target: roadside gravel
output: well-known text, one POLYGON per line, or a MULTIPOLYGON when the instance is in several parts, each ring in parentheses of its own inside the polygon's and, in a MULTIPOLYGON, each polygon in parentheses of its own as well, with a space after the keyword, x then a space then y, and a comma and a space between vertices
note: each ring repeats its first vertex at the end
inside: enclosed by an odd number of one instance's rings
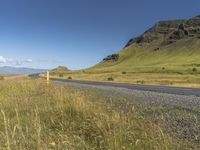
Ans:
POLYGON ((111 96, 114 95, 119 95, 127 97, 129 97, 129 99, 134 99, 134 101, 139 102, 151 104, 160 104, 164 105, 175 106, 184 108, 189 109, 200 109, 200 97, 192 96, 179 95, 163 93, 148 91, 143 91, 130 89, 124 88, 115 87, 107 86, 100 86, 90 85, 75 83, 61 83, 85 88, 94 90, 95 89, 99 91, 99 90, 108 94, 111 96))

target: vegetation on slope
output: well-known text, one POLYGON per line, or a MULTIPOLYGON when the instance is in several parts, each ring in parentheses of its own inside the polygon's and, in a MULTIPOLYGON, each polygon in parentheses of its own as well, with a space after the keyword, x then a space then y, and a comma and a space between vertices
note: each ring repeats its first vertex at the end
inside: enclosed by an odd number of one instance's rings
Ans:
POLYGON ((198 16, 193 18, 186 20, 162 21, 157 23, 157 24, 140 36, 130 40, 124 49, 119 52, 119 59, 115 61, 103 61, 95 66, 89 69, 91 71, 117 71, 150 72, 160 72, 162 68, 166 69, 168 74, 170 72, 174 72, 191 73, 192 68, 196 67, 197 71, 200 66, 200 38, 199 40, 200 34, 200 16, 198 16))
MULTIPOLYGON (((198 141, 182 137, 177 138, 171 135, 164 126, 163 117, 166 116, 164 110, 161 111, 159 107, 138 106, 129 102, 125 99, 121 97, 108 97, 101 93, 81 89, 75 87, 60 85, 53 83, 48 84, 41 80, 36 80, 23 79, 15 81, 13 80, 0 81, 0 107, 1 111, 0 118, 0 145, 1 149, 33 149, 31 150, 38 149, 95 149, 148 149, 157 150, 168 149, 181 149, 198 148, 198 141)), ((182 132, 184 127, 178 128, 173 127, 174 130, 182 132)), ((185 114, 184 118, 192 118, 189 112, 185 114)), ((197 121, 194 125, 198 126, 197 121)), ((180 119, 182 117, 178 115, 180 119)))
POLYGON ((58 67, 50 71, 53 73, 55 72, 56 73, 61 73, 70 71, 67 67, 63 66, 58 66, 58 67))
POLYGON ((151 72, 158 73, 178 73, 176 72, 185 73, 192 73, 192 69, 195 68, 200 71, 200 40, 198 39, 184 39, 177 42, 167 46, 163 47, 156 51, 155 50, 156 46, 148 44, 141 46, 134 44, 126 48, 119 52, 120 56, 119 60, 115 62, 102 62, 91 68, 87 70, 89 71, 100 72, 108 72, 123 71, 132 72, 153 73, 151 72))
POLYGON ((53 75, 58 75, 59 77, 63 77, 64 75, 65 74, 66 74, 70 71, 67 67, 63 66, 58 66, 58 67, 50 71, 50 74, 53 75))

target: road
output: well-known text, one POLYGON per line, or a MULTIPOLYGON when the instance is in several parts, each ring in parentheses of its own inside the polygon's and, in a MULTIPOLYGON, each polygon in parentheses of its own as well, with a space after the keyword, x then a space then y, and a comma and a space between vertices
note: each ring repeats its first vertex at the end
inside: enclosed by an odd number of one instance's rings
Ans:
POLYGON ((144 91, 148 91, 161 93, 174 94, 178 95, 193 96, 200 97, 200 88, 185 88, 177 87, 163 86, 147 85, 133 84, 123 83, 105 82, 90 81, 78 80, 71 80, 65 79, 51 78, 51 80, 56 81, 67 83, 75 83, 87 85, 103 86, 116 87, 124 88, 129 89, 144 91))

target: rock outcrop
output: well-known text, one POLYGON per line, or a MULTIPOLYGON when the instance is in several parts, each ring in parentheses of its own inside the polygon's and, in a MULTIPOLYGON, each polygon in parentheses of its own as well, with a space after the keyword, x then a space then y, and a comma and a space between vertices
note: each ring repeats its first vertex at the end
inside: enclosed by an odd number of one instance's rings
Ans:
POLYGON ((113 61, 111 62, 116 61, 119 59, 119 54, 113 54, 111 55, 110 55, 103 59, 104 63, 106 61, 113 61))
POLYGON ((186 38, 192 38, 190 37, 196 38, 200 38, 200 16, 197 16, 190 19, 177 20, 167 21, 161 21, 156 24, 151 28, 138 37, 132 39, 127 43, 125 47, 127 47, 135 43, 139 45, 142 45, 146 43, 150 43, 158 39, 162 39, 163 40, 160 45, 162 46, 170 44, 175 42, 178 40, 186 38))

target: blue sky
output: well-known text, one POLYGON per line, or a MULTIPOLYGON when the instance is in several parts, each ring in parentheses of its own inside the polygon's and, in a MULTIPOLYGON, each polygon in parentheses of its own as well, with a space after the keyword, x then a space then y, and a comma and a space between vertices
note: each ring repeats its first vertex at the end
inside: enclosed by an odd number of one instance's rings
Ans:
POLYGON ((0 66, 14 66, 21 67, 44 68, 53 68, 59 65, 63 65, 68 67, 71 69, 77 69, 89 67, 101 61, 104 57, 121 49, 127 42, 130 38, 139 35, 160 20, 167 20, 181 18, 189 18, 200 14, 200 0, 0 0, 0 66))

